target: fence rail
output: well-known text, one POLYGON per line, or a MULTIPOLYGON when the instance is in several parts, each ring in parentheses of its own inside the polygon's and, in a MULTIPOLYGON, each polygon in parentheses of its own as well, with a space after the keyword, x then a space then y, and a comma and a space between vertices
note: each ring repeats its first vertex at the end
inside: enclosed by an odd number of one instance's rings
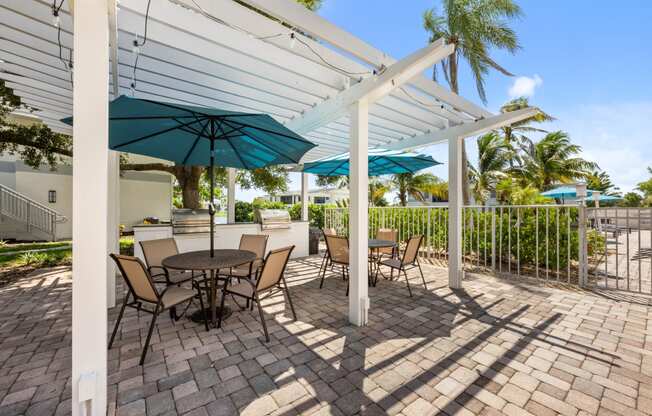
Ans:
POLYGON ((53 241, 56 237, 56 229, 57 223, 64 221, 66 217, 63 217, 55 211, 23 195, 4 185, 0 185, 0 216, 7 217, 25 225, 25 232, 31 232, 37 230, 47 234, 53 241))
MULTIPOLYGON (((462 226, 463 262, 466 270, 482 270, 519 277, 529 277, 543 280, 578 284, 585 275, 580 263, 586 232, 580 220, 580 207, 565 205, 530 205, 526 206, 467 206, 463 207, 462 226)), ((374 207, 369 209, 369 237, 375 236, 379 228, 389 228, 398 230, 399 241, 404 241, 412 235, 419 234, 425 236, 420 255, 425 260, 448 260, 448 207, 428 207, 374 207)), ((334 229, 340 234, 348 234, 348 208, 333 208, 325 210, 325 227, 334 229)))

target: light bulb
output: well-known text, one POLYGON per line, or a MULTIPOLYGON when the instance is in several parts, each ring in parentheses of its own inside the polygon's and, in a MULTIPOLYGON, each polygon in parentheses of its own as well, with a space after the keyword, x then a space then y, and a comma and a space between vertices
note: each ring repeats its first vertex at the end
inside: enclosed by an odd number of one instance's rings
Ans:
POLYGON ((293 49, 294 49, 296 42, 295 34, 293 33, 291 33, 290 36, 290 48, 293 49))
POLYGON ((56 27, 58 28, 60 23, 60 19, 58 13, 54 12, 56 13, 53 13, 52 24, 56 27))

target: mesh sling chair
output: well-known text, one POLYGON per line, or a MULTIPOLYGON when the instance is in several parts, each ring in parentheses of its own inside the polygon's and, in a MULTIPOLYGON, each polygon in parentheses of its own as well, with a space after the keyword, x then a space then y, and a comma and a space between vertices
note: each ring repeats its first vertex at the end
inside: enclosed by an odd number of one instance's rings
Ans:
MULTIPOLYGON (((319 273, 320 276, 322 272, 322 268, 324 270, 330 266, 331 266, 331 263, 329 255, 328 248, 324 253, 320 266, 319 273)), ((323 227, 322 232, 325 241, 325 239, 327 235, 331 235, 332 236, 337 235, 336 230, 333 228, 324 228, 323 227)))
MULTIPOLYGON (((376 239, 381 240, 386 240, 391 241, 396 243, 398 236, 398 230, 394 229, 387 229, 381 228, 377 230, 376 239)), ((396 252, 394 247, 382 247, 377 250, 379 261, 385 255, 391 258, 395 256, 396 252)))
POLYGON ((166 269, 161 262, 167 257, 174 255, 179 254, 178 248, 174 238, 166 238, 153 240, 141 241, 140 244, 147 266, 148 271, 155 283, 164 283, 168 285, 179 285, 195 278, 194 272, 176 271, 166 269))
POLYGON ((425 289, 427 290, 427 286, 418 258, 418 253, 423 239, 423 235, 419 235, 410 237, 406 244, 406 248, 401 259, 395 258, 384 260, 380 264, 391 268, 391 277, 393 278, 394 269, 398 270, 399 279, 401 272, 405 275, 406 282, 410 297, 412 297, 412 292, 410 286, 409 280, 407 275, 407 271, 416 268, 419 270, 425 289))
MULTIPOLYGON (((268 292, 265 296, 269 296, 280 291, 284 293, 292 312, 294 321, 296 321, 296 315, 285 279, 284 274, 288 261, 294 246, 291 246, 271 251, 266 257, 255 282, 244 278, 241 282, 233 284, 231 279, 223 286, 223 293, 221 301, 221 308, 223 308, 225 300, 227 294, 244 298, 249 302, 256 303, 267 342, 271 341, 270 340, 260 301, 259 293, 264 292, 268 292)), ((221 327, 222 316, 221 313, 218 322, 218 328, 221 327)))
MULTIPOLYGON (((324 234, 327 248, 327 255, 331 265, 340 265, 342 272, 342 279, 345 280, 348 278, 349 269, 349 246, 348 237, 324 234)), ((323 267, 321 271, 320 290, 323 286, 327 267, 323 267)), ((347 295, 348 293, 348 285, 347 287, 347 295)))
MULTIPOLYGON (((193 281, 193 286, 195 290, 172 285, 159 292, 145 265, 136 257, 110 254, 111 258, 115 261, 129 289, 125 297, 108 345, 109 350, 111 348, 125 310, 127 306, 149 313, 153 315, 140 359, 140 366, 144 363, 155 323, 159 314, 178 305, 187 301, 189 306, 194 296, 199 295, 201 311, 204 311, 203 302, 198 284, 193 281), (153 310, 143 308, 143 304, 153 306, 153 310)), ((203 316, 207 331, 208 329, 207 316, 203 316)), ((175 320, 180 319, 175 316, 175 320)))
POLYGON ((251 263, 246 263, 246 264, 231 268, 228 274, 230 277, 255 279, 256 275, 258 272, 265 256, 265 253, 269 236, 267 235, 260 235, 242 234, 239 245, 239 249, 254 252, 256 255, 256 259, 251 263))

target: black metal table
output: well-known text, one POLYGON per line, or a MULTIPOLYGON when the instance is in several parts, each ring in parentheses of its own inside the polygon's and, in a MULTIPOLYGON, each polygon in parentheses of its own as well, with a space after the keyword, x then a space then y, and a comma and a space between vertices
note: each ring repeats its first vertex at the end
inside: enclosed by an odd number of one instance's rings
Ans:
POLYGON ((369 277, 370 283, 374 286, 376 285, 378 274, 380 271, 380 266, 379 262, 375 261, 376 259, 373 254, 376 250, 376 256, 381 248, 390 248, 394 249, 397 247, 397 243, 393 241, 389 240, 375 239, 368 239, 368 247, 370 251, 369 262, 369 277))
MULTIPOLYGON (((230 315, 230 311, 226 306, 224 311, 218 311, 216 299, 217 297, 217 279, 220 269, 228 269, 252 262, 256 259, 256 254, 250 251, 245 250, 223 249, 215 249, 213 258, 210 255, 210 250, 205 250, 188 252, 175 255, 163 259, 162 264, 164 268, 179 270, 186 270, 208 272, 210 286, 209 293, 209 300, 210 306, 208 309, 213 326, 215 326, 217 314, 221 314, 224 319, 230 315)), ((192 320, 202 322, 204 314, 204 311, 196 311, 191 317, 192 320)))

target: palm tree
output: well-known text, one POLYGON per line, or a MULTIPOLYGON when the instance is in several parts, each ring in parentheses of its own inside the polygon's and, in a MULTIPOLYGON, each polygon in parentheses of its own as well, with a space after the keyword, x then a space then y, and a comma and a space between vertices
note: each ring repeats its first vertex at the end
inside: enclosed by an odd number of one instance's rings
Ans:
POLYGON ((507 172, 510 163, 513 159, 514 152, 511 147, 504 138, 499 135, 495 130, 482 136, 477 139, 478 151, 478 168, 469 165, 472 188, 475 198, 483 202, 487 200, 490 194, 496 190, 496 184, 501 180, 507 177, 507 172))
POLYGON ((604 195, 616 196, 620 196, 619 188, 614 184, 609 176, 606 172, 596 169, 592 172, 591 172, 587 178, 587 188, 593 190, 600 191, 604 195))
POLYGON ((385 198, 385 194, 391 190, 388 184, 382 181, 377 178, 369 179, 369 206, 387 206, 387 201, 385 198))
MULTIPOLYGON (((509 76, 513 75, 490 57, 490 49, 502 49, 514 54, 520 47, 516 33, 507 25, 507 20, 520 17, 522 13, 520 8, 513 0, 442 0, 443 7, 441 16, 433 9, 426 10, 423 15, 423 26, 430 35, 430 43, 442 38, 455 47, 454 52, 441 62, 441 70, 453 93, 459 94, 458 74, 460 56, 468 63, 475 80, 477 91, 483 103, 487 102, 485 90, 485 77, 491 68, 509 76)), ((466 151, 463 145, 462 155, 463 199, 465 203, 469 203, 469 181, 466 151)), ((437 81, 437 65, 433 69, 433 79, 437 81)))
POLYGON ((577 156, 581 151, 581 147, 572 143, 566 133, 561 131, 556 131, 548 134, 538 142, 527 141, 521 146, 522 152, 522 164, 514 169, 514 174, 520 181, 522 186, 531 185, 542 191, 551 189, 553 185, 560 183, 569 183, 581 179, 586 179, 598 165, 577 156))
MULTIPOLYGON (((539 109, 537 109, 537 113, 530 117, 507 126, 501 127, 500 130, 507 143, 515 148, 520 145, 525 137, 525 133, 549 133, 545 130, 531 126, 529 125, 533 123, 542 123, 556 120, 551 116, 539 109)), ((530 107, 529 101, 527 97, 521 97, 512 100, 506 103, 501 107, 500 112, 505 113, 516 111, 530 107)))
POLYGON ((423 202, 428 194, 443 199, 447 199, 447 184, 436 176, 430 173, 415 174, 411 173, 404 173, 392 175, 391 182, 393 188, 397 191, 400 205, 407 206, 409 196, 419 201, 423 202))

